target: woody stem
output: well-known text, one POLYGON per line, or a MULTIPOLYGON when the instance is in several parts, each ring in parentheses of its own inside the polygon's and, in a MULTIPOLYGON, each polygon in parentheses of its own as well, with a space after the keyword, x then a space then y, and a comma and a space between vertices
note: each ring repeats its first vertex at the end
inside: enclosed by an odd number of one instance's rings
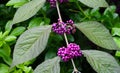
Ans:
MULTIPOLYGON (((62 19, 59 7, 58 2, 57 0, 56 2, 56 6, 58 14, 60 21, 61 23, 62 21, 62 19)), ((71 61, 74 69, 74 71, 78 71, 72 58, 71 61)), ((66 34, 67 33, 64 33, 64 37, 67 45, 69 44, 68 41, 66 34)))

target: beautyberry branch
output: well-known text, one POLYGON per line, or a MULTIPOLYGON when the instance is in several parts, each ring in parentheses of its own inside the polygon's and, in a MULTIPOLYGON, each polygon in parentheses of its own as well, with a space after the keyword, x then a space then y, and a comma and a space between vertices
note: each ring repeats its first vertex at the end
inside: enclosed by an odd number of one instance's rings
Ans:
POLYGON ((72 72, 76 73, 80 73, 75 66, 75 64, 73 60, 73 58, 80 56, 82 56, 82 51, 81 53, 80 49, 79 45, 78 45, 74 43, 70 43, 69 45, 68 40, 66 34, 70 34, 75 31, 75 26, 73 21, 71 20, 66 21, 66 23, 62 21, 62 20, 59 7, 58 5, 58 1, 61 3, 65 1, 63 0, 60 0, 56 1, 56 5, 55 3, 56 6, 59 18, 57 23, 53 23, 52 26, 52 30, 56 33, 62 35, 64 34, 65 42, 66 40, 67 47, 64 47, 64 46, 58 49, 58 54, 57 52, 58 56, 59 56, 63 59, 62 60, 66 62, 66 61, 71 60, 72 64, 74 68, 74 71, 72 72))

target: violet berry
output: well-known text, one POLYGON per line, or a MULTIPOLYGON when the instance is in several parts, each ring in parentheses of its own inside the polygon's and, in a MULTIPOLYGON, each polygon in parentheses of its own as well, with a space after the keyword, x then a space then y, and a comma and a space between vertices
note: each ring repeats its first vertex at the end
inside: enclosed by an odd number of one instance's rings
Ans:
POLYGON ((62 59, 62 60, 66 62, 67 61, 71 59, 70 54, 69 55, 70 51, 66 48, 64 47, 60 47, 62 48, 59 48, 57 55, 58 53, 58 57, 59 55, 62 59))
POLYGON ((57 23, 53 23, 52 26, 52 30, 58 34, 60 34, 60 35, 65 33, 66 31, 66 24, 63 22, 59 22, 57 23))
POLYGON ((71 20, 67 21, 66 23, 62 22, 58 19, 58 22, 57 23, 53 23, 52 26, 52 30, 58 34, 62 35, 62 34, 66 33, 67 34, 71 34, 71 31, 72 33, 75 29, 75 26, 73 21, 71 20))
MULTIPOLYGON (((56 2, 57 0, 48 0, 48 2, 49 2, 51 7, 56 7, 56 2)), ((59 3, 69 2, 68 1, 68 0, 58 0, 59 3)))
POLYGON ((74 43, 70 43, 71 44, 68 44, 67 48, 71 51, 70 54, 71 52, 73 59, 75 57, 82 56, 82 52, 80 50, 80 46, 74 43))
POLYGON ((67 29, 66 34, 71 34, 71 32, 74 33, 76 31, 74 23, 71 19, 67 21, 66 22, 67 26, 66 29, 66 31, 67 29))
POLYGON ((48 2, 49 2, 51 7, 56 7, 56 0, 48 0, 48 2))
POLYGON ((58 53, 57 53, 59 57, 61 57, 63 61, 66 61, 64 62, 68 61, 73 58, 80 56, 82 56, 82 53, 80 49, 79 45, 78 45, 74 43, 69 43, 71 44, 68 44, 67 48, 63 47, 59 48, 58 53))

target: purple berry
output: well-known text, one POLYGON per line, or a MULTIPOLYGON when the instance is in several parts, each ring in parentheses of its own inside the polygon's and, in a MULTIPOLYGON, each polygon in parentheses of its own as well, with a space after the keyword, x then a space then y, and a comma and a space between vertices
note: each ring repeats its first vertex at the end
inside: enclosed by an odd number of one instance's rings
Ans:
POLYGON ((56 0, 48 0, 48 2, 49 2, 51 7, 56 7, 56 0))
POLYGON ((66 49, 66 47, 62 47, 58 49, 58 54, 57 52, 58 56, 59 56, 63 59, 62 60, 66 62, 67 61, 68 61, 73 58, 80 56, 82 56, 82 53, 80 49, 79 45, 78 45, 74 43, 70 43, 70 45, 69 43, 66 49))
POLYGON ((78 45, 74 43, 70 43, 70 45, 69 43, 67 47, 70 51, 71 50, 72 55, 73 59, 75 57, 77 57, 82 55, 82 51, 81 53, 80 49, 79 45, 78 45))
POLYGON ((62 22, 58 19, 58 22, 57 23, 53 23, 52 26, 52 30, 58 34, 62 35, 62 34, 66 33, 67 34, 71 34, 71 31, 72 33, 75 29, 75 26, 73 21, 71 20, 67 21, 66 23, 62 22))
POLYGON ((59 22, 57 23, 53 23, 52 26, 52 30, 58 34, 62 35, 62 33, 63 35, 65 31, 66 33, 66 24, 63 22, 59 22))
POLYGON ((67 29, 66 34, 71 34, 72 31, 74 34, 75 27, 74 23, 71 19, 68 21, 66 21, 67 26, 66 29, 67 29))
MULTIPOLYGON (((56 7, 56 0, 48 0, 49 4, 50 2, 51 7, 56 7)), ((69 1, 67 0, 58 0, 58 2, 62 3, 67 2, 69 1)))
POLYGON ((62 59, 62 60, 66 62, 67 61, 71 59, 69 58, 71 58, 69 54, 70 52, 67 48, 63 47, 62 47, 60 48, 59 49, 57 55, 58 53, 58 57, 59 55, 62 59))

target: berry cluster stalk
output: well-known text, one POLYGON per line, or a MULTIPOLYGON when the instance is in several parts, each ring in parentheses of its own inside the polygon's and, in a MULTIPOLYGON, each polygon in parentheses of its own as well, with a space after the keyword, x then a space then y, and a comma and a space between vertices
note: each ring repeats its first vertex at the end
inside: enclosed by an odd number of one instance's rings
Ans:
MULTIPOLYGON (((59 18, 62 23, 62 18, 60 13, 59 4, 58 6, 58 1, 56 1, 56 6, 59 18)), ((78 72, 78 71, 72 58, 71 60, 72 64, 74 68, 74 72, 78 72)), ((67 33, 64 33, 64 37, 67 45, 69 44, 68 41, 66 34, 67 33)))

